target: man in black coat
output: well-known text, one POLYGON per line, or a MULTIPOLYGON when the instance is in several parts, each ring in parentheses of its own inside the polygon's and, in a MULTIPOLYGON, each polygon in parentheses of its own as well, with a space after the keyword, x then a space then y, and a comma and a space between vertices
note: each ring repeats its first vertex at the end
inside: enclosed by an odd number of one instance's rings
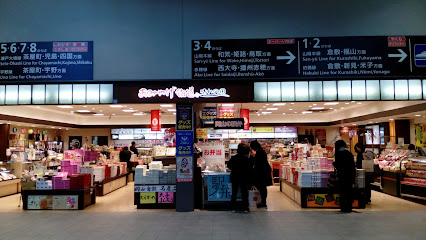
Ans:
POLYGON ((362 167, 363 153, 364 153, 366 148, 365 145, 359 142, 356 144, 355 145, 355 151, 357 154, 356 161, 356 165, 357 169, 362 169, 362 167))
POLYGON ((267 155, 265 151, 257 140, 253 140, 250 144, 251 149, 256 152, 255 155, 255 180, 256 186, 261 196, 261 202, 256 206, 259 208, 267 208, 266 202, 267 196, 267 186, 272 186, 272 170, 269 164, 267 159, 267 155))
POLYGON ((131 168, 130 161, 132 153, 129 150, 127 146, 125 146, 122 151, 121 151, 119 155, 120 161, 121 162, 125 162, 127 163, 127 167, 129 173, 131 168))
POLYGON ((130 151, 137 155, 138 155, 138 151, 136 147, 136 143, 133 141, 131 144, 130 151))
POLYGON ((334 165, 337 171, 338 184, 338 188, 340 195, 340 207, 342 212, 352 212, 353 195, 353 191, 352 187, 355 182, 356 171, 353 154, 346 149, 346 143, 342 140, 338 140, 335 144, 335 160, 334 165))
POLYGON ((227 166, 231 171, 230 180, 232 184, 231 209, 232 212, 236 212, 236 201, 238 189, 240 189, 242 196, 242 201, 244 212, 249 213, 248 202, 248 184, 249 180, 250 164, 248 156, 250 151, 250 147, 242 143, 240 143, 237 150, 237 154, 231 158, 228 162, 227 166))

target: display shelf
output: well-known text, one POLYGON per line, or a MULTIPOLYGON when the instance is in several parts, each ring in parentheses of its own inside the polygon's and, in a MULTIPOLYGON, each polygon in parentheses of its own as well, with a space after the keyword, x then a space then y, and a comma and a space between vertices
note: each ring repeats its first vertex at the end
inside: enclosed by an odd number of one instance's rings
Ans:
POLYGON ((383 192, 389 194, 393 196, 400 197, 401 189, 400 184, 401 176, 399 172, 383 171, 382 172, 381 181, 383 192))
MULTIPOLYGON (((337 189, 323 188, 302 188, 285 180, 285 179, 280 178, 280 191, 297 203, 303 208, 340 208, 339 204, 340 196, 337 189)), ((365 189, 361 188, 362 189, 353 189, 354 193, 354 200, 353 207, 362 209, 365 208, 365 189)))
POLYGON ((96 196, 104 196, 118 189, 127 185, 127 177, 130 173, 126 173, 115 177, 103 180, 103 181, 96 184, 96 196))
POLYGON ((12 179, 14 180, 9 180, 1 181, 0 184, 0 197, 6 196, 18 193, 21 191, 20 183, 20 179, 12 179))
POLYGON ((409 157, 404 165, 406 170, 400 173, 401 177, 400 186, 401 196, 422 199, 426 199, 426 157, 409 157))
POLYGON ((59 190, 61 189, 45 190, 22 190, 23 209, 26 210, 82 210, 87 207, 91 205, 96 203, 96 192, 95 188, 91 187, 90 188, 80 189, 75 190, 73 189, 59 190))

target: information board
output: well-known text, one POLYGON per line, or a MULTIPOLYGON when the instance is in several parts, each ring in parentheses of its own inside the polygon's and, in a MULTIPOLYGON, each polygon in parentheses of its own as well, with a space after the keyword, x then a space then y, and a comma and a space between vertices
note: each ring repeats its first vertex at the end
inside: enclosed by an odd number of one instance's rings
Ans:
POLYGON ((55 42, 16 42, 0 43, 0 80, 5 81, 32 81, 55 80, 93 80, 93 41, 57 41, 55 42))
POLYGON ((426 75, 426 36, 374 36, 370 37, 321 37, 299 38, 265 39, 212 40, 192 40, 192 75, 193 79, 264 78, 294 79, 301 78, 329 78, 400 77, 418 77, 426 75))

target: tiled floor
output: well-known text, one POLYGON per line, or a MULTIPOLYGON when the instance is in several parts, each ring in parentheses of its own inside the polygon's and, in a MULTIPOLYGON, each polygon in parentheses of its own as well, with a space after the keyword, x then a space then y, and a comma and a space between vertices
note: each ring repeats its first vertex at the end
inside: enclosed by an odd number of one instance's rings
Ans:
POLYGON ((19 195, 0 198, 0 240, 51 239, 128 239, 132 240, 149 239, 163 240, 182 239, 188 240, 195 239, 227 240, 232 239, 266 240, 271 239, 289 240, 306 239, 330 240, 337 239, 372 239, 376 240, 387 239, 426 239, 426 207, 421 205, 379 193, 373 191, 373 204, 358 213, 342 214, 335 210, 321 210, 303 209, 279 192, 278 187, 274 186, 269 189, 268 209, 245 214, 220 211, 198 211, 186 213, 178 213, 172 210, 136 210, 133 204, 133 184, 118 190, 105 197, 97 197, 97 203, 83 211, 23 211, 18 207, 19 195))

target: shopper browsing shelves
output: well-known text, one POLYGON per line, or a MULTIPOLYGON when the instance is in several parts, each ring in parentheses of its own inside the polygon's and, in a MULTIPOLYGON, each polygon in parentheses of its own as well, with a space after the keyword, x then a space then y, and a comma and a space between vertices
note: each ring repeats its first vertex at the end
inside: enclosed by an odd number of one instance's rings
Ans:
POLYGON ((346 149, 346 143, 342 140, 338 140, 335 144, 335 160, 334 165, 337 171, 338 184, 338 188, 340 195, 340 207, 342 212, 352 212, 352 204, 353 200, 352 187, 355 181, 355 176, 356 172, 355 169, 354 158, 351 152, 346 149))
POLYGON ((267 208, 266 202, 267 196, 267 186, 272 186, 272 175, 271 177, 272 172, 271 168, 267 160, 267 155, 265 151, 257 140, 253 140, 250 144, 251 149, 255 151, 255 178, 256 186, 260 193, 261 197, 261 202, 256 206, 259 208, 267 208))

